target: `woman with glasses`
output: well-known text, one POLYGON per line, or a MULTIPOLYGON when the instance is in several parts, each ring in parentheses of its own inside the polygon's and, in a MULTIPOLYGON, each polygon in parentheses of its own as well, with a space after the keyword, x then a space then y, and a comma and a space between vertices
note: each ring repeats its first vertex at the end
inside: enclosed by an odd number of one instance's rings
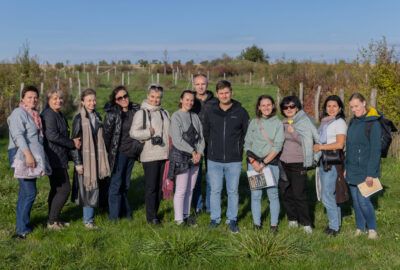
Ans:
POLYGON ((313 120, 302 110, 302 106, 297 96, 288 96, 284 98, 280 104, 281 113, 285 117, 283 120, 285 136, 282 152, 280 158, 282 166, 287 178, 287 182, 284 188, 281 188, 283 203, 286 209, 289 223, 289 227, 298 227, 299 222, 306 233, 312 233, 312 221, 310 216, 306 190, 307 172, 307 168, 312 167, 316 162, 321 154, 320 152, 314 154, 313 149, 314 144, 319 143, 317 129, 313 120))
POLYGON ((109 102, 105 107, 106 114, 104 120, 104 139, 108 154, 110 169, 112 173, 108 193, 109 219, 115 221, 122 217, 131 218, 131 211, 127 194, 129 188, 132 169, 134 164, 134 160, 139 158, 136 154, 137 141, 133 139, 129 136, 129 132, 132 125, 134 115, 141 108, 138 104, 131 102, 127 91, 124 86, 119 86, 114 89, 109 98, 109 102))
POLYGON ((146 215, 147 220, 150 224, 157 225, 162 224, 157 214, 162 196, 162 179, 165 165, 169 152, 169 136, 170 118, 168 112, 161 107, 161 100, 163 96, 163 87, 152 83, 148 88, 147 97, 141 104, 141 110, 136 113, 133 119, 133 123, 130 132, 130 136, 135 139, 144 142, 144 146, 140 156, 144 171, 145 183, 145 193, 146 215))

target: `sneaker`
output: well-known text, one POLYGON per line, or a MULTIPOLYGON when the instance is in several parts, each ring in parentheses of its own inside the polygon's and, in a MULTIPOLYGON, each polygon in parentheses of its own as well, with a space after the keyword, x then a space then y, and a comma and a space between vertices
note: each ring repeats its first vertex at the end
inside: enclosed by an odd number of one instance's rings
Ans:
POLYGON ((196 219, 190 216, 185 219, 184 220, 186 226, 189 226, 196 227, 197 225, 196 219))
POLYGON ((54 222, 52 223, 48 222, 47 224, 47 228, 51 230, 55 230, 56 231, 62 229, 62 227, 58 222, 54 222))
POLYGON ((60 225, 62 227, 70 227, 70 223, 68 222, 59 221, 58 223, 57 221, 58 225, 60 225))
POLYGON ((15 237, 17 238, 15 239, 24 240, 27 238, 27 234, 19 234, 15 237))
POLYGON ((150 221, 148 221, 149 224, 157 226, 161 226, 161 222, 160 219, 156 218, 157 219, 153 219, 150 221))
POLYGON ((322 232, 328 235, 332 235, 332 236, 336 237, 339 232, 339 231, 334 230, 330 228, 328 227, 330 226, 326 227, 324 231, 322 232))
POLYGON ((298 223, 295 219, 294 221, 289 221, 289 223, 288 227, 291 228, 297 228, 298 227, 298 223))
POLYGON ((179 226, 180 226, 184 225, 184 221, 180 220, 181 221, 176 221, 176 225, 179 226))
POLYGON ((202 214, 202 209, 196 209, 195 212, 195 216, 198 216, 202 214))
POLYGON ((362 231, 363 230, 358 229, 357 229, 354 235, 356 236, 360 236, 361 235, 365 233, 362 231))
POLYGON ((376 231, 374 230, 369 230, 368 233, 368 239, 374 239, 378 238, 378 235, 376 231))
POLYGON ((93 222, 87 222, 89 223, 85 223, 85 227, 88 229, 98 229, 98 226, 93 222))
POLYGON ((258 231, 262 229, 262 225, 260 224, 258 225, 254 224, 254 230, 258 231))
POLYGON ((231 220, 229 224, 229 228, 231 232, 232 233, 239 233, 239 230, 237 222, 233 220, 231 220))
POLYGON ((211 221, 208 228, 212 229, 218 227, 219 226, 219 222, 218 224, 215 220, 211 220, 211 221))
POLYGON ((304 225, 303 229, 306 233, 311 234, 312 232, 312 227, 309 225, 305 226, 304 225))
POLYGON ((279 233, 278 232, 278 227, 276 224, 275 226, 271 225, 270 227, 270 231, 275 234, 279 233))

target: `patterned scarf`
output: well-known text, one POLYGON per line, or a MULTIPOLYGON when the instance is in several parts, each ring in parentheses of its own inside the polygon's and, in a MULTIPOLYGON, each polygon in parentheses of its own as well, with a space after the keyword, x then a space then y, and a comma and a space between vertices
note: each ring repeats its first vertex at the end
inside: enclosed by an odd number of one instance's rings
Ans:
POLYGON ((318 129, 319 138, 319 142, 322 144, 326 144, 327 142, 327 128, 329 125, 331 123, 336 120, 335 116, 325 116, 321 121, 320 127, 318 129))
POLYGON ((28 107, 25 103, 21 101, 19 104, 19 107, 23 109, 29 113, 29 114, 33 119, 35 123, 37 128, 39 131, 40 136, 43 137, 43 128, 41 119, 39 114, 37 110, 36 109, 32 109, 28 107))

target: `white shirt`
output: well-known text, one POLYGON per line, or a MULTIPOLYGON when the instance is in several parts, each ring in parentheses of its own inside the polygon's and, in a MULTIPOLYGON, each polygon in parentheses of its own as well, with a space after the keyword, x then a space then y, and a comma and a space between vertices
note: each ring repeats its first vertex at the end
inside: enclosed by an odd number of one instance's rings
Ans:
POLYGON ((347 126, 345 120, 341 118, 339 118, 328 125, 327 130, 327 144, 335 143, 336 141, 336 135, 342 134, 345 135, 347 134, 347 126))

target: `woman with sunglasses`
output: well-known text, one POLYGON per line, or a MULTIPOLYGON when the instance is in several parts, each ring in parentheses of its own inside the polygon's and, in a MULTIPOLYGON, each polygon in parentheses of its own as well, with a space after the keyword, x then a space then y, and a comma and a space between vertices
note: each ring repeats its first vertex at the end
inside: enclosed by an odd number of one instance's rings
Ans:
POLYGON ((144 171, 145 183, 145 193, 146 215, 148 223, 155 225, 161 225, 160 219, 157 214, 162 196, 162 179, 165 165, 169 152, 169 136, 170 118, 168 112, 161 107, 161 100, 163 96, 163 89, 160 85, 152 84, 148 87, 147 98, 141 103, 141 110, 136 113, 133 119, 133 123, 130 132, 130 136, 135 139, 144 142, 143 149, 140 156, 144 171))
POLYGON ((289 227, 298 227, 298 223, 302 224, 303 228, 306 233, 312 233, 312 222, 310 216, 306 190, 307 172, 307 168, 312 167, 320 157, 320 152, 314 154, 313 149, 313 145, 318 143, 318 135, 316 126, 313 120, 302 110, 302 106, 297 96, 286 96, 280 104, 281 113, 285 117, 283 120, 285 135, 285 140, 280 158, 283 169, 287 177, 287 184, 283 187, 280 182, 283 203, 288 214, 289 227))
POLYGON ((129 136, 129 132, 132 125, 134 114, 140 109, 139 105, 130 101, 128 93, 124 86, 117 86, 110 95, 109 100, 104 109, 106 113, 103 124, 104 126, 104 139, 108 154, 110 169, 112 173, 108 193, 109 219, 115 221, 122 217, 131 218, 131 211, 127 194, 129 187, 131 174, 134 164, 134 160, 139 158, 136 154, 137 141, 133 139, 129 136))

